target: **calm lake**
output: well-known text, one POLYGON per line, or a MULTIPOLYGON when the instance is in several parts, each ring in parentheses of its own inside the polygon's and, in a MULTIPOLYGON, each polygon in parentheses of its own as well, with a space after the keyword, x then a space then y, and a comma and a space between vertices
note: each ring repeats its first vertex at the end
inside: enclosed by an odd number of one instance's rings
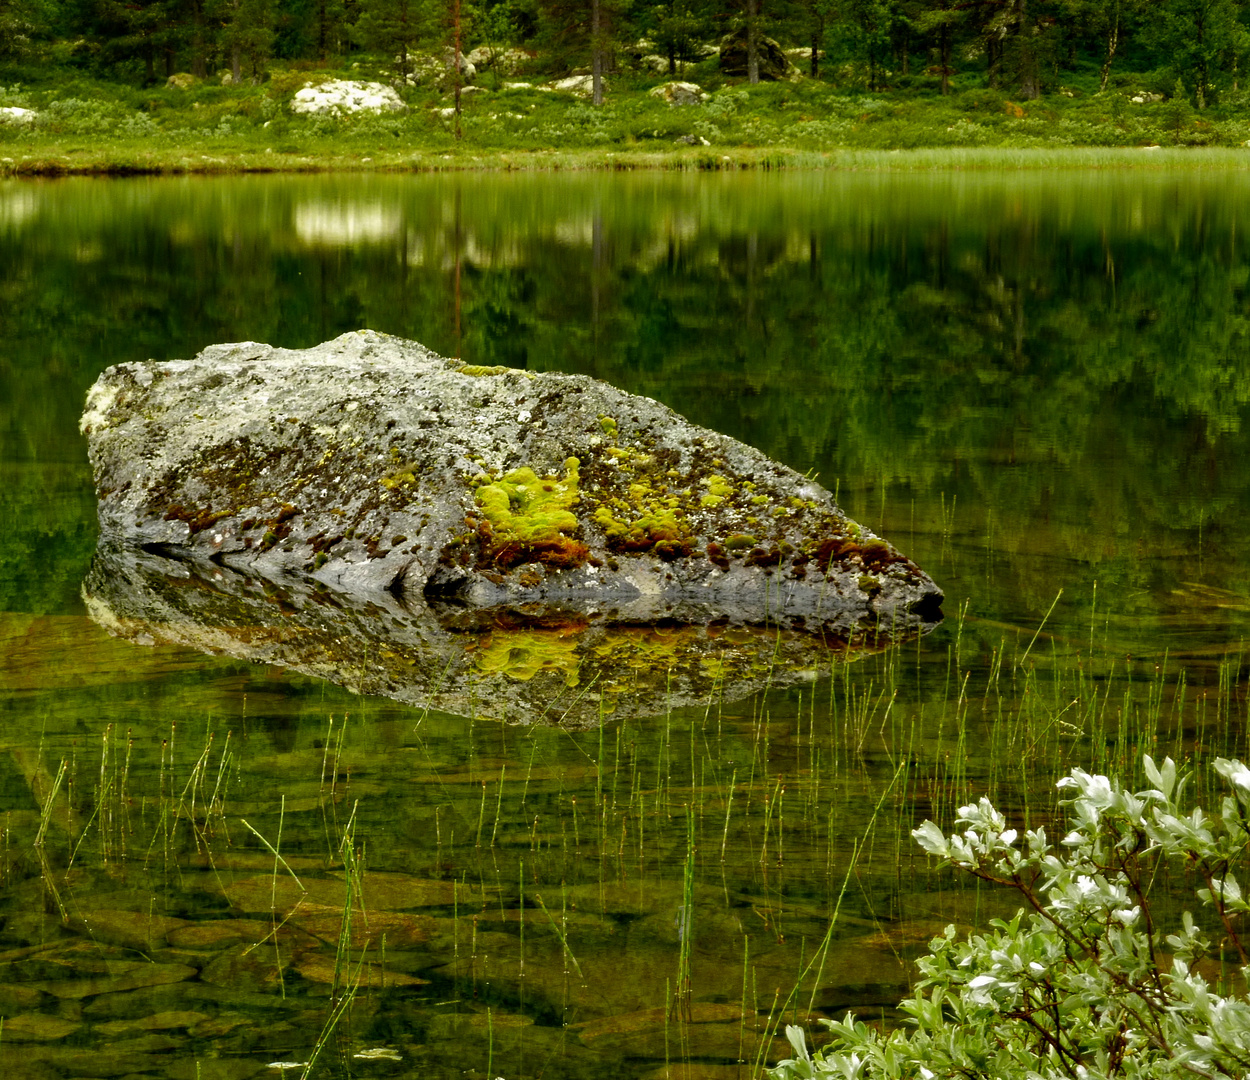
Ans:
MULTIPOLYGON (((853 1009, 890 1023, 919 951, 949 921, 966 931, 1015 906, 926 864, 908 833, 927 817, 949 827, 956 806, 988 793, 1020 828, 1055 817, 1055 780, 1074 765, 1136 777, 1141 755, 1245 756, 1250 580, 1250 175, 1187 173, 614 176, 280 177, 0 183, 0 1076, 244 1080, 252 1076, 746 1079, 787 1052, 776 1026, 853 1009), (110 567, 95 565, 95 497, 77 418, 94 377, 114 362, 189 357, 211 342, 251 340, 302 348, 361 326, 404 336, 471 363, 584 373, 651 397, 821 479, 850 515, 895 543, 946 590, 945 621, 926 637, 875 655, 833 656, 816 678, 765 673, 753 692, 639 714, 623 708, 586 728, 498 723, 485 700, 465 716, 412 707, 278 667, 113 635, 87 602, 110 567)), ((517 681, 575 669, 557 634, 535 634, 490 661, 517 681)), ((636 631, 638 697, 662 703, 671 626, 636 631)))

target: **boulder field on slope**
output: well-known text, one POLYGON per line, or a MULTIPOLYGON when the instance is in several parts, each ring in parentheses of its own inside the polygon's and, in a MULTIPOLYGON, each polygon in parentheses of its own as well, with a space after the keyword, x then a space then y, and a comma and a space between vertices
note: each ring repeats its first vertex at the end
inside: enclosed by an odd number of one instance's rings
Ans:
POLYGON ((542 612, 544 604, 610 621, 771 624, 852 639, 884 631, 893 636, 925 629, 939 620, 942 593, 927 575, 885 541, 845 517, 826 489, 738 441, 692 424, 665 406, 587 377, 473 366, 439 356, 413 342, 362 329, 303 351, 249 342, 210 346, 190 360, 119 364, 106 370, 91 387, 82 419, 97 488, 101 541, 175 558, 210 562, 277 583, 306 580, 333 591, 409 604, 542 612))

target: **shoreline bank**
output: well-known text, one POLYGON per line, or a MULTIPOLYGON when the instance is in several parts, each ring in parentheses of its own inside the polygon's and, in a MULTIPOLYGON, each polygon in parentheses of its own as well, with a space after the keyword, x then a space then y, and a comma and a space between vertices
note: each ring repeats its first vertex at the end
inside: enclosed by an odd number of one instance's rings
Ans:
POLYGON ((110 144, 94 147, 56 145, 0 156, 0 178, 28 178, 330 173, 359 172, 377 173, 623 171, 830 171, 865 172, 1169 170, 1250 171, 1250 148, 940 148, 892 150, 694 147, 664 150, 542 150, 508 151, 465 148, 456 152, 396 152, 362 155, 356 152, 222 149, 213 154, 191 153, 183 148, 148 150, 133 146, 110 144))

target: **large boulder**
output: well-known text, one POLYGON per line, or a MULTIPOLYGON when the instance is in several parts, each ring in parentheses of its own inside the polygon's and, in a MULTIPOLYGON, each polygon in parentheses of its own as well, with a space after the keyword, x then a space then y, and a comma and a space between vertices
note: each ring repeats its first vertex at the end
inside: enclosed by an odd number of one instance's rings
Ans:
POLYGON ((355 113, 366 112, 378 113, 403 111, 406 107, 393 88, 376 82, 340 81, 336 80, 314 85, 310 83, 296 92, 290 105, 291 111, 296 114, 341 117, 355 113))
MULTIPOLYGON (((760 35, 757 42, 758 73, 761 80, 772 81, 795 80, 801 78, 801 73, 790 61, 778 43, 773 39, 760 35)), ((720 45, 719 66, 722 72, 728 76, 748 76, 748 30, 744 25, 723 38, 720 45)))
POLYGON ((649 91, 649 96, 660 98, 671 106, 700 104, 706 101, 709 96, 698 84, 685 81, 670 81, 655 87, 649 91))
MULTIPOLYGON (((576 74, 554 81, 549 84, 552 89, 571 93, 581 96, 590 96, 593 92, 593 76, 588 74, 576 74)), ((602 85, 606 91, 607 85, 607 80, 602 78, 602 85)))
POLYGON ((408 59, 412 70, 406 79, 409 85, 430 85, 443 92, 455 86, 457 68, 460 73, 460 83, 462 87, 474 83, 478 69, 467 54, 457 54, 453 48, 447 47, 438 54, 410 54, 408 59))
POLYGON ((467 53, 467 59, 478 71, 490 70, 501 76, 515 76, 525 70, 533 58, 527 53, 517 48, 482 45, 467 53))
POLYGON ((852 639, 924 629, 940 618, 941 592, 926 574, 882 539, 846 518, 826 489, 732 438, 693 425, 664 406, 586 377, 471 366, 436 355, 416 343, 365 330, 301 351, 248 342, 210 346, 192 360, 119 364, 106 370, 91 388, 81 422, 95 476, 102 545, 233 570, 285 586, 293 581, 380 605, 468 611, 576 612, 593 621, 764 624, 852 639))

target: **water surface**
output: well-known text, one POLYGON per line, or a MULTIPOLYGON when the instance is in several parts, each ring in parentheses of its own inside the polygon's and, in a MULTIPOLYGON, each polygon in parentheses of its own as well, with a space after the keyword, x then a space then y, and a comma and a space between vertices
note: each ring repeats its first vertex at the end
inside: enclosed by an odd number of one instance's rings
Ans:
MULTIPOLYGON (((906 832, 987 791, 1023 824, 1053 813, 1052 781, 1070 765, 1128 768, 1140 753, 1245 754, 1244 640, 1250 623, 1246 339, 1250 178, 1079 172, 1071 175, 281 177, 0 183, 0 810, 5 813, 0 865, 0 1061, 8 1076, 278 1076, 271 1062, 308 1062, 323 1032, 315 1075, 743 1077, 780 1046, 764 1037, 772 1020, 858 1008, 880 1016, 906 991, 909 959, 945 921, 977 926, 1005 902, 927 869, 906 832), (306 676, 179 647, 117 640, 88 618, 81 591, 95 550, 94 499, 77 419, 87 386, 112 362, 190 356, 210 342, 250 339, 299 348, 362 326, 414 338, 468 362, 586 373, 662 401, 825 482, 849 513, 896 543, 947 590, 946 623, 919 643, 831 667, 824 678, 573 731, 513 725, 399 705, 306 676)), ((538 644, 512 661, 517 679, 558 662, 538 644)))

